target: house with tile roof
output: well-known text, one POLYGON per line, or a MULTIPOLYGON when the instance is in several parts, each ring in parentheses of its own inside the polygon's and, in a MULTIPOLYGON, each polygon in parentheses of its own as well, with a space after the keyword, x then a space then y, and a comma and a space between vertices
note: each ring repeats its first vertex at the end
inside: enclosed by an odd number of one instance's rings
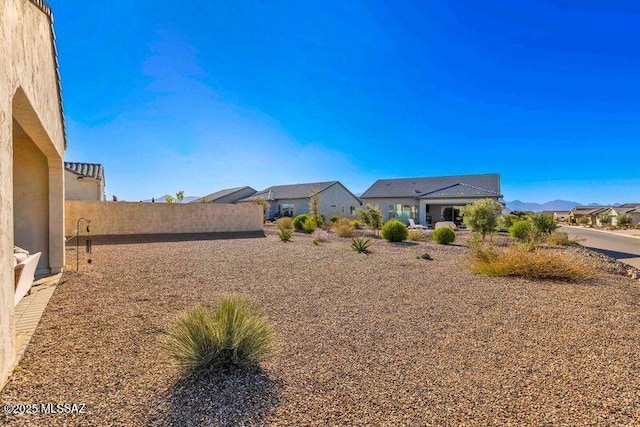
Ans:
POLYGON ((240 200, 251 196, 257 192, 256 190, 249 186, 243 186, 227 189, 223 189, 202 197, 193 200, 188 203, 207 203, 230 204, 236 203, 240 200))
POLYGON ((94 201, 105 201, 105 184, 104 169, 102 164, 90 163, 64 162, 65 178, 65 200, 94 201))
POLYGON ((498 174, 484 174, 480 175, 469 175, 390 179, 379 179, 361 195, 362 202, 379 208, 385 221, 394 218, 406 222, 410 219, 423 225, 432 225, 438 221, 453 221, 457 224, 461 224, 462 220, 460 213, 461 208, 478 200, 489 198, 501 201, 500 179, 498 174))
POLYGON ((259 199, 267 201, 267 210, 266 214, 268 219, 274 219, 285 216, 292 217, 309 211, 310 194, 317 191, 319 202, 318 213, 328 219, 334 215, 353 219, 357 214, 357 210, 361 205, 360 201, 354 194, 338 181, 329 181, 327 182, 319 182, 272 186, 239 201, 240 202, 254 202, 259 199))
POLYGON ((581 218, 586 218, 586 224, 588 225, 595 226, 599 225, 599 216, 606 215, 610 212, 612 208, 607 206, 576 206, 570 211, 569 216, 569 223, 573 224, 580 223, 581 218))

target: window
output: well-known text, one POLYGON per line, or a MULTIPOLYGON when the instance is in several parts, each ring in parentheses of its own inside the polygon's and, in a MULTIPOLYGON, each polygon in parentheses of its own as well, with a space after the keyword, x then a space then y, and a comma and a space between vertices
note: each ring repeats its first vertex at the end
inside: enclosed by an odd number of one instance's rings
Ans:
POLYGON ((350 215, 353 215, 351 216, 355 215, 356 209, 354 206, 350 206, 350 215))
POLYGON ((292 204, 283 204, 278 206, 278 210, 281 215, 284 216, 293 217, 294 215, 294 205, 292 204))
POLYGON ((395 205, 389 205, 388 210, 388 219, 390 220, 395 218, 396 216, 396 209, 395 205))

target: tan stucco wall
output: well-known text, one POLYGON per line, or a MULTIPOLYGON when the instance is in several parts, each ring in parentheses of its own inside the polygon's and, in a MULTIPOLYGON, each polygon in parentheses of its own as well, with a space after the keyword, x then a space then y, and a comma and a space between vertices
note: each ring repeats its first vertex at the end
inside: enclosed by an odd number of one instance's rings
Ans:
POLYGON ((161 234, 258 231, 263 229, 262 214, 262 208, 256 204, 248 203, 230 205, 197 203, 193 204, 121 202, 101 202, 65 201, 66 218, 65 227, 67 236, 74 235, 78 219, 84 217, 91 220, 90 228, 93 235, 161 234))
POLYGON ((14 285, 11 255, 14 237, 13 198, 13 120, 15 119, 47 158, 49 178, 49 238, 49 262, 54 269, 64 264, 63 215, 63 171, 64 132, 59 102, 55 61, 52 42, 51 23, 48 16, 27 0, 1 0, 0 5, 0 231, 0 250, 2 254, 0 269, 0 384, 5 380, 15 358, 14 313, 14 285))
POLYGON ((41 252, 37 273, 46 273, 49 266, 49 227, 48 172, 47 159, 16 122, 14 124, 14 161, 21 168, 14 168, 14 197, 13 201, 14 215, 14 243, 32 253, 41 252))
POLYGON ((103 181, 89 178, 78 179, 78 175, 65 170, 65 200, 97 201, 104 201, 104 192, 103 181))

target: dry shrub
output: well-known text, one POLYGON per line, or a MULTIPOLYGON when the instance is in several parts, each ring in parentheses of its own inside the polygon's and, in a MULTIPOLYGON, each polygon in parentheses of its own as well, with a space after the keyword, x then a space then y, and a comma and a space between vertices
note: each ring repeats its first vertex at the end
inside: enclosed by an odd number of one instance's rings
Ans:
POLYGON ((412 230, 408 230, 408 240, 421 242, 426 240, 426 237, 424 231, 416 229, 410 229, 412 230))
POLYGON ((313 239, 319 243, 325 242, 329 240, 329 233, 326 231, 322 229, 317 229, 312 235, 313 239))
POLYGON ((276 222, 277 228, 280 230, 292 230, 294 229, 293 222, 292 218, 288 217, 281 217, 283 218, 279 218, 276 222))
POLYGON ((547 279, 576 282, 591 279, 596 275, 593 267, 580 258, 564 251, 554 250, 529 250, 523 245, 513 245, 501 250, 493 246, 483 246, 475 248, 472 253, 472 270, 477 273, 489 276, 515 276, 535 280, 547 279))
POLYGON ((577 246, 583 239, 577 237, 572 239, 568 237, 567 233, 559 231, 553 231, 546 239, 546 243, 550 245, 559 246, 577 246))
POLYGON ((355 227, 351 221, 343 218, 336 221, 333 228, 335 233, 340 237, 346 237, 348 238, 353 237, 354 233, 355 227))

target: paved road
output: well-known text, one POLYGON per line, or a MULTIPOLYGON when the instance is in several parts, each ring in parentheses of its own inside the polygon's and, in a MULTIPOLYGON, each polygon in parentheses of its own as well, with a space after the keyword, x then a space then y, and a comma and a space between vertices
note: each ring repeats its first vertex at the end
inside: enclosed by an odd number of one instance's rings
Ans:
POLYGON ((567 233, 570 237, 579 236, 585 239, 581 244, 586 247, 605 254, 635 267, 640 268, 640 239, 605 232, 595 231, 580 227, 565 227, 561 230, 567 233))

